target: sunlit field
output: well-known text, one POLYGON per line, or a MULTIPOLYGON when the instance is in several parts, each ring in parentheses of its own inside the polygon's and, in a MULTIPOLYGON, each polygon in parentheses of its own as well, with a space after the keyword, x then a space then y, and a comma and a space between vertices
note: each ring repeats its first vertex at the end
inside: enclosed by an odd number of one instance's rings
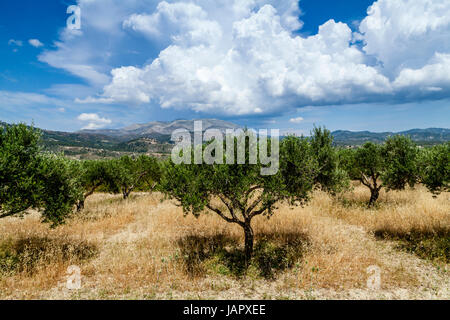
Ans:
POLYGON ((243 235, 241 227, 228 224, 215 214, 184 217, 181 209, 158 194, 135 193, 127 200, 107 194, 96 194, 87 200, 85 210, 68 220, 65 225, 52 229, 46 224, 41 224, 39 215, 32 214, 22 218, 8 218, 0 220, 0 299, 367 299, 450 299, 449 253, 450 247, 450 194, 444 193, 435 198, 423 187, 397 192, 382 193, 376 206, 368 210, 366 203, 369 196, 368 189, 355 184, 353 191, 334 197, 315 191, 312 201, 304 207, 293 207, 281 202, 273 218, 257 217, 253 223, 255 234, 255 251, 250 267, 246 269, 243 263, 243 235), (81 269, 81 289, 71 290, 67 288, 67 267, 75 265, 81 269), (367 270, 372 265, 380 271, 380 287, 376 289, 366 284, 372 273, 367 270))

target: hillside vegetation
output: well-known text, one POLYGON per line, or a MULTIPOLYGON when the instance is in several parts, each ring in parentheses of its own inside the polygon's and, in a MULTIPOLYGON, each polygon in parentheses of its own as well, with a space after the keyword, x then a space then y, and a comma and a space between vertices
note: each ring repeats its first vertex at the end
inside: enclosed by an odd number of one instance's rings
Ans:
MULTIPOLYGON (((171 139, 171 132, 177 129, 184 128, 193 131, 193 121, 179 120, 172 122, 152 122, 147 124, 133 125, 123 129, 111 130, 85 130, 78 132, 67 132, 42 130, 42 143, 46 151, 57 152, 62 152, 67 156, 80 159, 118 158, 123 155, 144 154, 161 157, 168 157, 174 145, 171 139)), ((432 128, 428 129, 414 129, 396 133, 390 132, 376 133, 367 131, 357 132, 340 130, 332 132, 335 146, 350 147, 359 146, 367 142, 382 143, 389 137, 397 134, 411 137, 414 142, 421 146, 430 146, 450 141, 450 129, 432 128)), ((229 129, 239 129, 237 125, 225 121, 206 119, 202 119, 204 130, 211 127, 222 130, 229 129)), ((0 121, 0 127, 8 125, 0 121)))

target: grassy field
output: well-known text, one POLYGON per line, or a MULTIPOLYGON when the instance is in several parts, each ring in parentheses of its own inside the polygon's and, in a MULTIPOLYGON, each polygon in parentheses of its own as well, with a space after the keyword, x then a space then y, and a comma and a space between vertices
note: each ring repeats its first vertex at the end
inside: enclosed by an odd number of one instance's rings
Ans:
POLYGON ((258 217, 253 224, 256 236, 254 259, 246 272, 243 265, 243 235, 240 228, 226 223, 214 214, 203 215, 199 219, 183 216, 181 209, 158 194, 135 194, 125 201, 119 196, 97 194, 88 199, 85 211, 67 222, 64 226, 53 229, 39 222, 38 214, 27 215, 24 219, 10 218, 0 220, 0 299, 294 299, 450 299, 449 257, 450 245, 450 200, 448 192, 434 198, 422 187, 407 191, 383 193, 376 208, 368 209, 365 203, 370 195, 365 188, 356 185, 353 191, 336 198, 317 191, 310 204, 304 207, 290 207, 282 202, 272 219, 258 217), (72 264, 81 268, 82 286, 80 290, 69 290, 66 285, 67 269, 72 264), (367 281, 371 274, 367 269, 375 265, 380 271, 380 289, 368 288, 367 281))

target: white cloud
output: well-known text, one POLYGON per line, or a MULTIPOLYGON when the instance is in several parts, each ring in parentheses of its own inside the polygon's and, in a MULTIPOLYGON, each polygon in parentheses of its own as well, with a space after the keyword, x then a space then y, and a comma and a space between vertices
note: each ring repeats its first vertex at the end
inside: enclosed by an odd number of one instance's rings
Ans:
MULTIPOLYGON (((388 79, 378 73, 375 69, 364 64, 364 56, 357 48, 351 45, 352 33, 348 26, 331 20, 321 27, 318 35, 306 38, 292 36, 289 30, 283 27, 279 14, 273 6, 265 5, 256 12, 251 13, 247 18, 232 22, 232 36, 228 46, 224 46, 225 41, 211 41, 207 43, 196 43, 190 36, 188 41, 176 42, 162 51, 157 59, 142 68, 134 67, 122 67, 112 71, 113 81, 104 88, 103 101, 146 103, 155 100, 164 108, 190 108, 197 111, 237 115, 270 113, 291 104, 316 104, 333 103, 363 99, 364 95, 390 92, 390 85, 388 79)), ((197 10, 198 16, 207 19, 202 10, 197 10)))
POLYGON ((62 32, 60 41, 55 44, 57 50, 44 52, 39 59, 84 79, 100 93, 76 98, 76 102, 113 104, 155 104, 165 108, 184 109, 210 113, 232 115, 259 115, 280 113, 286 110, 304 106, 366 103, 414 99, 441 99, 450 94, 450 41, 450 4, 448 0, 379 0, 374 3, 360 26, 359 33, 353 33, 347 25, 331 20, 320 26, 318 34, 307 37, 298 36, 292 32, 302 27, 297 0, 276 1, 272 0, 201 0, 183 1, 131 0, 79 0, 83 16, 83 27, 79 33, 62 32), (140 45, 149 45, 148 56, 136 65, 118 62, 125 49, 134 50, 129 44, 141 36, 140 45), (363 49, 355 44, 355 40, 363 40, 363 49))
POLYGON ((80 121, 84 122, 88 122, 89 123, 82 128, 82 130, 86 129, 90 130, 99 129, 104 127, 107 125, 112 123, 113 122, 109 119, 100 117, 98 114, 94 113, 82 113, 76 118, 80 121))
POLYGON ((450 6, 450 2, 446 0, 377 0, 368 11, 368 16, 360 23, 360 31, 363 35, 364 47, 365 52, 378 58, 382 65, 382 72, 392 77, 396 76, 405 68, 411 68, 415 69, 424 67, 436 53, 450 53, 450 6))
POLYGON ((176 3, 170 3, 163 1, 157 5, 156 12, 150 15, 146 14, 132 14, 123 24, 124 28, 129 28, 141 32, 151 38, 170 37, 174 43, 187 43, 194 44, 205 43, 207 44, 221 38, 221 26, 216 22, 208 19, 208 14, 199 6, 195 4, 182 2, 176 3))
POLYGON ((394 82, 395 85, 400 88, 416 86, 422 86, 426 88, 436 88, 440 86, 450 87, 450 54, 441 54, 437 53, 430 61, 430 63, 419 69, 414 69, 408 68, 402 69, 399 75, 394 82))
POLYGON ((38 48, 44 46, 44 45, 40 40, 36 39, 31 39, 27 42, 30 42, 28 43, 34 47, 38 48))
POLYGON ((446 0, 379 0, 372 5, 368 11, 368 16, 362 21, 360 26, 361 38, 364 42, 364 50, 367 54, 375 56, 380 64, 377 68, 380 72, 391 79, 395 95, 400 99, 412 100, 417 99, 435 99, 444 98, 450 94, 450 41, 450 2, 446 0))
POLYGON ((305 118, 300 117, 296 117, 298 118, 291 118, 289 121, 292 123, 300 123, 305 120, 303 119, 305 118))

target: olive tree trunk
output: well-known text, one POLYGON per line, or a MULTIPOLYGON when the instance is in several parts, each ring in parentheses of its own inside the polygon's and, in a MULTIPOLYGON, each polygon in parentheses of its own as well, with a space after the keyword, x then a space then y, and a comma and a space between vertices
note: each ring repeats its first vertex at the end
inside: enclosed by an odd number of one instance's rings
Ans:
POLYGON ((253 252, 254 238, 254 234, 253 230, 251 226, 251 222, 250 221, 246 221, 243 227, 245 235, 245 257, 246 265, 248 266, 250 262, 253 252))
POLYGON ((378 200, 380 192, 379 188, 372 188, 370 189, 371 195, 368 205, 369 207, 373 207, 374 206, 376 201, 378 200))
POLYGON ((85 200, 83 199, 84 200, 79 200, 76 205, 77 206, 77 210, 75 211, 80 212, 84 209, 85 205, 85 200))

